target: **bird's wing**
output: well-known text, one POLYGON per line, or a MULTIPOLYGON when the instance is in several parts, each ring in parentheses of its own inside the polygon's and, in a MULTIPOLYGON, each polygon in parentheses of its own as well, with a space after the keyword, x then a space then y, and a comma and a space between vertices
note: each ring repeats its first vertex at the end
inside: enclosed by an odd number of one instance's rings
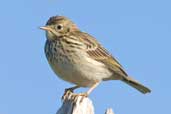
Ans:
POLYGON ((111 70, 115 73, 122 76, 127 76, 127 74, 123 69, 123 68, 119 62, 103 47, 99 44, 97 40, 88 34, 86 33, 81 32, 79 35, 80 40, 85 44, 87 48, 86 49, 87 54, 92 58, 98 61, 103 63, 111 70))

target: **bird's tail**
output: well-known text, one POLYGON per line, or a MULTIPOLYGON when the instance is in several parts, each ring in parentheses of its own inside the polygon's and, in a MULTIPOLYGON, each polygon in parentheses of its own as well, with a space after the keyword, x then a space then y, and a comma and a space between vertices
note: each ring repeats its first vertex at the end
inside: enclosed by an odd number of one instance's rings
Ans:
POLYGON ((128 76, 126 77, 125 77, 121 80, 131 86, 139 91, 144 94, 152 92, 151 91, 151 90, 138 82, 130 77, 128 76))

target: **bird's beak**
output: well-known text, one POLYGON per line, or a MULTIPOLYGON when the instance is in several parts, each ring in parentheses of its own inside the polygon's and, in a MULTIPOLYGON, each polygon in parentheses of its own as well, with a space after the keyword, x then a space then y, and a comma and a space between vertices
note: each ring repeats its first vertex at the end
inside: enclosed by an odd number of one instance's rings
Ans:
POLYGON ((44 27, 40 27, 40 29, 47 31, 51 31, 51 28, 47 26, 42 26, 44 27))
POLYGON ((52 30, 54 29, 49 26, 44 26, 39 28, 46 31, 48 31, 49 34, 54 34, 56 36, 60 36, 60 34, 54 30, 52 30))

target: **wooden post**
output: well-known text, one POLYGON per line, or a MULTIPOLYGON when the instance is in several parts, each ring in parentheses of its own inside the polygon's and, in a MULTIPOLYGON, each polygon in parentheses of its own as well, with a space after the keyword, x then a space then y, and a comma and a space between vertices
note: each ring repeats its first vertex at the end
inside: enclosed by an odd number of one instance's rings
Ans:
MULTIPOLYGON (((62 106, 59 108, 56 114, 94 114, 94 107, 92 101, 88 98, 84 97, 84 98, 81 96, 75 97, 75 95, 74 95, 71 93, 68 95, 67 96, 63 102, 62 106)), ((105 113, 106 114, 114 114, 112 110, 113 109, 107 109, 105 113)))
POLYGON ((110 108, 106 110, 105 114, 114 114, 113 110, 110 108))

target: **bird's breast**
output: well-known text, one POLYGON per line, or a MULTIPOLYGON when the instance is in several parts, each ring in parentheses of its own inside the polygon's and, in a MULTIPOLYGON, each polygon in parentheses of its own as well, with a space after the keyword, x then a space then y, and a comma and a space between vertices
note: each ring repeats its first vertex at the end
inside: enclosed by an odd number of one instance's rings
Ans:
POLYGON ((105 66, 104 64, 97 61, 93 59, 88 57, 88 56, 84 51, 80 51, 76 50, 71 53, 67 52, 67 54, 64 52, 66 51, 65 48, 63 49, 58 48, 54 49, 53 48, 55 44, 49 44, 47 43, 45 47, 45 50, 46 56, 50 65, 53 70, 57 75, 58 76, 64 80, 75 84, 81 86, 90 86, 97 82, 98 81, 100 81, 104 79, 110 78, 112 74, 105 66))

